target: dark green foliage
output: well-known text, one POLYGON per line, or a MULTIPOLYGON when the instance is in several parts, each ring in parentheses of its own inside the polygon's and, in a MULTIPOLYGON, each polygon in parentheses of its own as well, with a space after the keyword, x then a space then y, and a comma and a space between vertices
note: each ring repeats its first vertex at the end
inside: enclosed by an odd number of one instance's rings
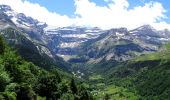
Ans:
POLYGON ((90 100, 91 98, 88 92, 84 86, 82 85, 81 84, 79 92, 80 98, 80 100, 90 100))
POLYGON ((72 94, 76 94, 78 91, 77 87, 76 87, 74 79, 72 78, 70 85, 71 91, 74 93, 72 94))
POLYGON ((157 66, 154 68, 150 70, 144 72, 140 75, 137 78, 136 82, 137 82, 136 86, 138 91, 141 96, 145 96, 146 98, 150 98, 165 99, 170 98, 170 70, 169 63, 164 63, 166 64, 161 65, 163 64, 157 66))
POLYGON ((63 100, 74 100, 74 95, 70 93, 66 93, 62 95, 60 99, 63 100))
POLYGON ((9 83, 11 80, 8 74, 5 72, 0 71, 0 92, 4 91, 7 84, 9 84, 9 83))
POLYGON ((19 83, 23 82, 34 83, 32 82, 36 79, 34 79, 34 75, 31 71, 30 69, 31 63, 26 62, 22 60, 19 56, 15 55, 14 52, 10 51, 9 51, 5 53, 4 54, 4 66, 5 70, 9 73, 13 80, 15 82, 19 83))
POLYGON ((17 92, 16 90, 17 96, 17 100, 36 100, 36 95, 32 89, 31 86, 25 83, 23 84, 22 84, 17 87, 17 92))
POLYGON ((58 69, 53 69, 52 68, 51 73, 54 74, 56 78, 59 83, 61 82, 61 78, 57 70, 58 69))
POLYGON ((60 95, 58 87, 58 81, 57 76, 48 74, 41 76, 38 80, 38 84, 36 86, 38 93, 40 96, 54 99, 60 98, 60 95))
POLYGON ((1 35, 0 36, 0 54, 3 54, 5 50, 5 44, 1 35))
MULTIPOLYGON (((47 71, 40 68, 36 66, 32 63, 24 60, 13 51, 6 46, 5 47, 2 51, 4 52, 0 54, 0 100, 36 100, 43 97, 47 99, 48 100, 59 100, 57 99, 66 100, 73 100, 77 99, 80 100, 80 98, 88 98, 89 96, 88 91, 85 89, 78 89, 79 85, 78 84, 74 82, 74 79, 70 80, 68 80, 70 74, 64 74, 67 72, 63 72, 63 70, 54 69, 50 71, 47 71), (62 79, 61 77, 62 74, 62 79)), ((5 44, 2 38, 1 45, 5 44)))
POLYGON ((4 92, 0 94, 0 100, 17 100, 16 97, 16 93, 14 92, 4 92))
POLYGON ((104 100, 109 100, 110 98, 109 94, 106 94, 104 100))
MULTIPOLYGON (((142 56, 124 63, 120 63, 116 66, 111 68, 104 73, 103 74, 105 78, 106 82, 106 85, 114 85, 125 88, 134 93, 139 99, 153 100, 169 100, 170 98, 170 58, 169 60, 170 56, 169 53, 170 53, 169 49, 163 51, 142 56)), ((122 91, 121 94, 123 93, 122 91)), ((127 95, 122 95, 125 96, 127 95)))

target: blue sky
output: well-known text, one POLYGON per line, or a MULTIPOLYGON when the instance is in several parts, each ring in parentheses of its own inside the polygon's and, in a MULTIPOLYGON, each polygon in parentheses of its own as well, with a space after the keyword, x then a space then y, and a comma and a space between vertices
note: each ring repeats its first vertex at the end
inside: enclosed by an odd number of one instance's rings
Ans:
POLYGON ((74 0, 27 0, 30 1, 32 3, 37 3, 41 5, 42 6, 46 7, 49 11, 56 12, 62 15, 66 15, 71 16, 74 14, 75 9, 74 4, 74 0))
MULTIPOLYGON (((27 0, 33 3, 37 3, 41 5, 42 6, 46 7, 49 11, 60 13, 62 15, 66 15, 71 17, 74 16, 75 8, 74 4, 74 0, 27 0)), ((103 0, 90 0, 94 2, 99 6, 107 6, 107 3, 103 0)))
POLYGON ((140 26, 145 24, 149 24, 153 26, 155 28, 160 30, 165 28, 170 29, 170 0, 0 0, 0 4, 5 4, 11 6, 11 8, 15 11, 20 13, 24 13, 26 16, 30 16, 42 22, 46 22, 49 26, 62 27, 73 25, 80 26, 84 26, 99 27, 105 29, 113 28, 126 27, 129 29, 132 29, 140 26))
MULTIPOLYGON (((41 5, 42 6, 46 7, 49 11, 56 12, 62 15, 66 15, 72 17, 74 14, 75 8, 74 4, 74 0, 27 0, 33 3, 37 3, 41 5)), ((143 4, 151 1, 155 1, 160 2, 167 11, 166 15, 170 18, 170 0, 128 0, 131 6, 129 7, 132 8, 136 6, 145 5, 143 4)), ((91 0, 91 1, 96 3, 99 6, 107 6, 107 3, 103 0, 91 0)), ((170 19, 168 19, 167 20, 170 24, 170 19)))

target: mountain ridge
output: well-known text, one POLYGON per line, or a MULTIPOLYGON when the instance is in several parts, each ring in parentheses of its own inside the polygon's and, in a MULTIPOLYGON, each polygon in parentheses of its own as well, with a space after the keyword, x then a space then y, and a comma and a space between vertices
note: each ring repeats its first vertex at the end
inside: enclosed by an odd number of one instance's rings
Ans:
MULTIPOLYGON (((40 22, 37 20, 30 17, 28 17, 21 13, 17 13, 12 10, 9 6, 3 5, 0 7, 1 11, 1 17, 3 13, 7 17, 9 21, 11 25, 12 24, 14 28, 18 28, 21 32, 26 33, 25 36, 31 41, 42 46, 40 47, 44 49, 49 52, 46 52, 49 57, 56 56, 58 56, 62 58, 67 62, 76 63, 92 63, 99 62, 102 60, 114 60, 119 61, 123 60, 124 61, 140 55, 144 53, 153 52, 158 50, 161 45, 166 43, 170 41, 170 32, 167 30, 158 31, 151 26, 149 25, 144 25, 139 27, 132 30, 128 30, 127 28, 114 28, 107 30, 103 30, 97 27, 91 28, 75 26, 56 28, 48 28, 49 26, 45 23, 40 22), (127 49, 127 47, 131 47, 132 48, 127 49), (83 59, 82 61, 80 60, 83 59)), ((40 51, 40 48, 36 48, 39 49, 40 51)))
MULTIPOLYGON (((0 13, 0 22, 3 26, 5 23, 5 27, 1 27, 1 33, 5 38, 11 46, 18 50, 18 51, 21 55, 21 56, 27 60, 31 61, 38 65, 48 69, 58 65, 62 68, 66 70, 70 69, 68 68, 66 68, 65 64, 66 64, 62 59, 53 54, 53 52, 46 46, 46 42, 43 34, 43 30, 42 26, 41 28, 42 24, 39 28, 37 24, 39 23, 39 22, 30 17, 27 17, 23 14, 17 13, 10 9, 10 7, 5 5, 3 5, 0 7, 3 11, 4 8, 9 8, 3 12, 0 13), (12 19, 14 18, 20 18, 18 19, 22 21, 21 22, 17 21, 15 23, 12 19), (32 23, 34 24, 28 25, 22 23, 20 22, 32 23), (5 12, 10 12, 10 18, 5 12), (47 60, 44 60, 45 59, 47 60)), ((45 23, 44 25, 46 25, 45 23)))
POLYGON ((165 29, 161 31, 155 29, 149 25, 144 25, 129 31, 127 28, 114 28, 107 30, 103 30, 97 27, 87 27, 73 26, 57 28, 51 28, 46 24, 20 13, 15 12, 8 6, 4 5, 0 5, 0 35, 2 35, 10 47, 18 53, 21 57, 16 55, 13 51, 9 50, 5 51, 5 57, 3 54, 3 49, 4 45, 1 36, 0 39, 0 57, 0 70, 3 74, 0 74, 0 81, 4 82, 4 84, 0 84, 0 86, 4 88, 0 88, 0 99, 11 97, 17 98, 22 97, 30 97, 34 100, 33 97, 37 96, 41 99, 54 99, 59 98, 64 100, 68 98, 72 100, 76 99, 79 100, 94 100, 103 99, 110 100, 108 99, 124 100, 128 99, 133 100, 150 99, 148 100, 163 99, 169 99, 169 92, 170 88, 169 84, 169 80, 170 46, 168 43, 170 42, 170 31, 165 29), (77 86, 74 81, 75 80, 82 85, 77 86), (17 87, 17 91, 13 91, 13 87, 17 87), (58 74, 59 71, 60 73, 63 79, 62 80, 58 74), (69 84, 68 79, 72 79, 69 84), (13 92, 9 91, 12 87, 13 92), (24 96, 20 94, 25 93, 24 96), (24 84, 20 83, 24 82, 24 84))

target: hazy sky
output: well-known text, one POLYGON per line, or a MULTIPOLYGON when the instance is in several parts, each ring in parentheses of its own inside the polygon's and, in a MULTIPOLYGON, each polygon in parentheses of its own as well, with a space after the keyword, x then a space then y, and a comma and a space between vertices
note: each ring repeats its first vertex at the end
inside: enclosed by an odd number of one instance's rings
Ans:
POLYGON ((81 26, 85 26, 100 27, 104 29, 122 27, 127 27, 128 29, 132 29, 139 26, 146 24, 149 24, 158 29, 162 29, 166 28, 170 29, 170 0, 0 0, 0 4, 6 4, 11 6, 15 11, 24 13, 28 16, 30 16, 39 20, 40 21, 45 22, 50 25, 60 27, 74 25, 81 26))

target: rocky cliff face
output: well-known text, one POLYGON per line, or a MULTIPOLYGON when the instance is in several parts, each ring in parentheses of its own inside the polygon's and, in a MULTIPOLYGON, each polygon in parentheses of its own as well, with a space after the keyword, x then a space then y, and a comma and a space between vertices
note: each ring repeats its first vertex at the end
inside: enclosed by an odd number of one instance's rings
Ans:
POLYGON ((102 60, 110 60, 123 61, 128 60, 134 57, 145 53, 157 51, 161 45, 166 43, 170 41, 170 33, 168 30, 158 31, 150 26, 151 25, 145 25, 132 30, 127 30, 126 28, 122 28, 106 30, 102 30, 98 28, 91 28, 73 27, 69 27, 54 29, 50 29, 46 31, 47 36, 50 38, 48 44, 53 49, 56 54, 62 57, 67 61, 76 62, 98 62, 102 60))
MULTIPOLYGON (((77 63, 96 63, 104 60, 107 61, 125 61, 145 53, 157 51, 161 45, 166 43, 170 41, 170 34, 169 30, 158 31, 149 25, 145 25, 132 30, 129 30, 125 28, 121 28, 106 30, 101 29, 96 27, 92 28, 72 26, 68 27, 56 28, 51 28, 48 25, 30 17, 25 16, 24 14, 13 11, 10 7, 5 5, 0 5, 0 29, 1 31, 9 42, 18 46, 18 45, 25 49, 26 48, 31 51, 35 51, 38 55, 53 59, 52 61, 56 62, 56 59, 61 59, 62 57, 65 61, 77 63), (8 31, 12 31, 11 35, 8 31), (57 57, 60 56, 61 58, 57 57)), ((27 55, 23 54, 25 58, 31 58, 29 54, 27 55)), ((25 51, 20 50, 23 52, 25 51)))
POLYGON ((44 28, 48 26, 44 23, 42 23, 30 17, 28 17, 21 13, 18 13, 12 10, 9 6, 5 5, 0 5, 0 31, 10 45, 18 51, 21 55, 21 56, 27 60, 31 61, 37 65, 41 66, 48 69, 53 66, 59 66, 60 68, 67 69, 66 67, 66 63, 59 57, 55 55, 55 53, 46 45, 48 44, 44 32, 44 28))

